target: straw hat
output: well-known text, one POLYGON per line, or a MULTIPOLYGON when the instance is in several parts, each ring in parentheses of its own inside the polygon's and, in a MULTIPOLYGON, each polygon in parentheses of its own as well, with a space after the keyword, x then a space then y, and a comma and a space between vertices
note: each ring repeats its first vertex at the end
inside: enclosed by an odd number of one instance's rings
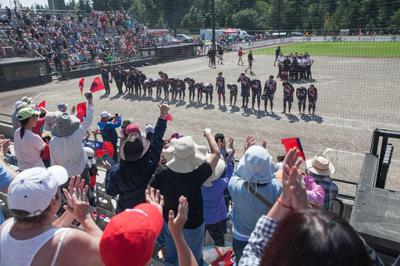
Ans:
POLYGON ((173 139, 170 143, 168 149, 163 150, 163 153, 172 155, 170 160, 167 162, 166 166, 175 172, 180 173, 190 173, 198 167, 205 162, 206 158, 207 148, 196 144, 191 136, 187 136, 177 139, 173 139))
POLYGON ((327 176, 331 175, 335 172, 335 168, 330 162, 329 158, 323 155, 319 154, 317 154, 314 158, 306 161, 307 169, 311 172, 318 175, 327 176))

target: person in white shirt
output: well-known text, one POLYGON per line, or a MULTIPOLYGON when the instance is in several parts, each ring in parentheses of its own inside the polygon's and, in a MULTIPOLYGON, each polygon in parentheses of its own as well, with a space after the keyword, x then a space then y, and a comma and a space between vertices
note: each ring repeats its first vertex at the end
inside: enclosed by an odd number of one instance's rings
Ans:
POLYGON ((36 110, 30 107, 26 107, 21 109, 17 114, 17 117, 20 123, 20 127, 15 131, 14 136, 14 146, 19 168, 22 171, 30 168, 37 167, 44 167, 44 164, 41 158, 41 153, 45 145, 44 141, 36 134, 32 133, 32 128, 36 126, 40 112, 39 110, 36 110))
POLYGON ((49 265, 53 266, 72 265, 78 266, 89 265, 103 265, 99 251, 99 244, 102 232, 96 225, 89 212, 89 205, 84 193, 88 189, 80 178, 73 177, 68 188, 63 190, 68 203, 64 208, 66 210, 62 216, 56 219, 56 213, 62 203, 62 193, 60 188, 68 179, 68 174, 62 166, 52 166, 46 169, 38 167, 28 169, 17 175, 11 183, 8 190, 8 206, 12 217, 6 220, 0 227, 0 265, 4 266, 25 265, 35 266, 40 265, 49 265), (71 228, 72 223, 75 219, 80 223, 83 230, 71 228))
POLYGON ((62 165, 67 171, 69 177, 80 175, 88 185, 90 180, 89 171, 87 164, 88 160, 82 142, 93 121, 94 110, 92 98, 92 93, 86 93, 85 96, 87 99, 87 112, 82 124, 76 116, 64 113, 57 117, 52 129, 52 133, 53 137, 50 141, 50 147, 51 165, 62 165))

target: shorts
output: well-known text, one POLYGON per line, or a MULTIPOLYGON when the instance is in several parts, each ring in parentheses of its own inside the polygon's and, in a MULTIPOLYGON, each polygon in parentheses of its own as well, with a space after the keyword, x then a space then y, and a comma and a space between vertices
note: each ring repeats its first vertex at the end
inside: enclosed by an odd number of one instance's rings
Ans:
POLYGON ((267 94, 263 96, 263 99, 267 101, 268 100, 273 101, 274 97, 274 95, 272 94, 267 94))
POLYGON ((220 94, 225 94, 225 89, 223 88, 217 88, 217 93, 220 94))

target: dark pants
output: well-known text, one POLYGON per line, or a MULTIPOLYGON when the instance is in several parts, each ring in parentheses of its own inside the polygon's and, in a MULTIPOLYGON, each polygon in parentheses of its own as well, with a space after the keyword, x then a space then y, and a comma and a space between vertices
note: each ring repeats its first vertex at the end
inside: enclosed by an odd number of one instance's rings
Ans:
POLYGON ((164 85, 163 87, 164 93, 164 98, 168 99, 169 97, 169 86, 168 85, 164 85))
POLYGON ((304 112, 306 107, 306 100, 304 99, 300 100, 299 99, 298 104, 299 112, 304 112))
POLYGON ((156 94, 157 98, 161 97, 162 87, 161 86, 157 86, 156 89, 156 94))
POLYGON ((286 112, 286 106, 288 106, 288 109, 289 113, 290 113, 292 105, 292 100, 290 99, 285 99, 284 97, 283 102, 284 112, 286 112))
POLYGON ((248 107, 249 97, 250 96, 242 96, 242 108, 247 108, 248 107))
POLYGON ((197 99, 198 103, 201 103, 202 101, 203 95, 203 91, 202 90, 198 90, 197 99))
POLYGON ((252 96, 252 108, 254 109, 255 102, 256 98, 257 100, 258 109, 260 109, 260 102, 261 98, 260 93, 253 93, 252 96))
POLYGON ((235 106, 236 104, 237 98, 237 94, 232 94, 231 92, 230 97, 230 104, 231 106, 235 106))
POLYGON ((123 93, 122 89, 122 85, 123 85, 122 81, 118 81, 117 83, 116 81, 117 90, 118 88, 118 93, 121 94, 123 93))
POLYGON ((213 241, 215 246, 217 246, 221 247, 225 246, 225 242, 224 235, 227 231, 227 224, 226 220, 224 220, 214 224, 210 224, 206 225, 206 229, 210 235, 213 241))
POLYGON ((309 105, 308 105, 309 107, 308 108, 310 114, 312 109, 312 114, 314 114, 316 107, 316 101, 310 101, 309 99, 309 105))
POLYGON ((239 263, 241 256, 242 258, 244 248, 245 248, 248 242, 246 241, 244 241, 236 240, 234 237, 233 240, 232 246, 234 251, 236 262, 239 263))
POLYGON ((108 80, 104 80, 103 82, 105 87, 105 93, 109 95, 110 93, 110 85, 108 80))
POLYGON ((189 101, 194 101, 195 99, 195 90, 193 89, 189 89, 189 101))

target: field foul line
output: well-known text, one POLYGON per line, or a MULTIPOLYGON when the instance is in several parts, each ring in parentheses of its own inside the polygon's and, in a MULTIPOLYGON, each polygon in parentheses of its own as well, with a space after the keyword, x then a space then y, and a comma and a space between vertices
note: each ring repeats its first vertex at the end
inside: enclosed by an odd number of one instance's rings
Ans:
MULTIPOLYGON (((362 153, 360 153, 347 151, 341 150, 330 148, 326 148, 323 152, 324 156, 325 155, 330 152, 337 152, 347 154, 354 156, 360 156, 362 157, 366 155, 362 153)), ((392 163, 399 164, 400 166, 400 160, 396 160, 392 159, 392 163)))

